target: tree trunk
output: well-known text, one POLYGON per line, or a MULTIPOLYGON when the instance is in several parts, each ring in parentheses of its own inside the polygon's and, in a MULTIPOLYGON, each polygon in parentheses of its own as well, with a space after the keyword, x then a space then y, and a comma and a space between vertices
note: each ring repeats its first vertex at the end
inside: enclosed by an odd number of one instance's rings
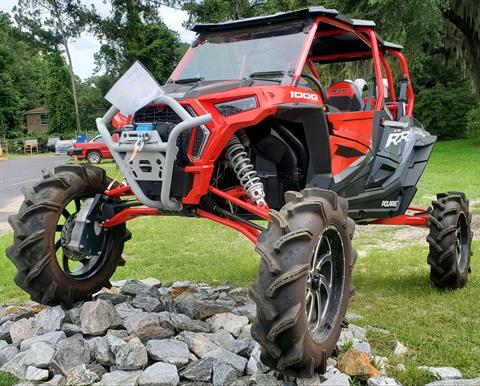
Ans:
POLYGON ((76 130, 79 131, 81 130, 80 122, 78 104, 76 89, 75 79, 73 70, 73 66, 68 45, 68 43, 64 37, 63 35, 63 42, 65 49, 67 55, 68 65, 71 81, 72 91, 74 103, 75 112, 76 124, 76 130))
POLYGON ((441 9, 442 13, 446 20, 453 24, 462 34, 465 40, 465 47, 471 73, 477 94, 480 95, 480 34, 476 29, 474 20, 464 17, 451 8, 446 9, 441 9))

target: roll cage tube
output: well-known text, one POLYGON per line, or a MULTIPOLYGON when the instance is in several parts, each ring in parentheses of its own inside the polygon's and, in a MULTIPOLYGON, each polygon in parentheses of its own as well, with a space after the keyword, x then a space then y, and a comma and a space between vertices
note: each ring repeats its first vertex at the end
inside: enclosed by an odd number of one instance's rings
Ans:
POLYGON ((403 54, 399 51, 393 50, 388 50, 385 52, 389 55, 395 56, 398 60, 404 77, 408 82, 407 88, 408 106, 406 112, 406 116, 410 117, 413 115, 414 103, 414 93, 412 84, 408 68, 408 64, 406 59, 403 54))
POLYGON ((325 17, 319 16, 311 27, 300 58, 297 64, 291 85, 295 85, 301 77, 305 64, 317 79, 321 79, 312 62, 323 60, 331 60, 344 58, 348 58, 354 56, 367 58, 371 56, 373 60, 377 89, 377 97, 375 110, 382 110, 383 106, 385 93, 383 86, 383 77, 382 66, 387 74, 387 80, 389 84, 389 88, 393 87, 393 79, 387 62, 385 65, 384 58, 379 49, 377 36, 375 32, 372 28, 354 28, 340 21, 334 21, 325 17), (342 31, 347 32, 351 32, 358 36, 364 43, 370 47, 370 51, 364 51, 353 53, 347 53, 314 57, 308 57, 309 52, 315 38, 341 33, 342 31), (323 22, 338 28, 334 31, 322 32, 317 33, 319 23, 323 22))

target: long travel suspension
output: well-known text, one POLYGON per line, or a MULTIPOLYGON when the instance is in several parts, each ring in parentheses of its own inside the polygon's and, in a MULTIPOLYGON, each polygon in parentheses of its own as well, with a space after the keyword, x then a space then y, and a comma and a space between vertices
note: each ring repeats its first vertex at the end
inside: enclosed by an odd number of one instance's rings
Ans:
POLYGON ((232 136, 226 147, 226 158, 237 177, 242 187, 244 188, 247 195, 257 205, 262 207, 267 205, 265 198, 265 192, 263 184, 258 176, 253 164, 248 156, 244 143, 248 143, 248 138, 243 132, 232 136))

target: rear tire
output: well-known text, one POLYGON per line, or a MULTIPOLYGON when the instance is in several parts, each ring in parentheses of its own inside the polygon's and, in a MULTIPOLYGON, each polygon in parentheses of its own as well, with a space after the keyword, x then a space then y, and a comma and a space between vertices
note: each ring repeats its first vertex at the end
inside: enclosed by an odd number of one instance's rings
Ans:
POLYGON ((87 153, 86 157, 87 161, 91 164, 99 164, 101 161, 102 157, 100 152, 96 151, 91 151, 87 153))
POLYGON ((347 201, 331 191, 316 189, 306 189, 301 192, 286 192, 286 204, 279 212, 271 211, 272 220, 267 231, 260 238, 255 250, 262 256, 257 281, 252 284, 250 294, 257 306, 257 316, 252 325, 252 336, 262 347, 261 360, 270 367, 288 375, 296 377, 310 377, 316 369, 325 373, 327 360, 336 350, 336 346, 342 327, 350 295, 351 283, 351 273, 355 255, 351 245, 354 228, 354 222, 347 217, 347 201))
POLYGON ((458 192, 449 192, 436 195, 438 199, 432 202, 432 210, 428 218, 428 223, 430 228, 430 232, 427 240, 429 247, 428 263, 431 267, 430 276, 433 285, 440 289, 458 289, 464 287, 467 282, 470 269, 470 261, 472 253, 471 244, 472 240, 471 221, 472 217, 469 211, 469 203, 464 193, 458 192))
MULTIPOLYGON (((69 306, 81 300, 86 300, 103 287, 110 287, 109 279, 115 271, 116 267, 124 262, 121 256, 125 242, 131 237, 124 223, 105 232, 105 248, 97 260, 93 261, 93 257, 89 257, 93 263, 91 272, 86 270, 84 275, 75 275, 75 270, 65 270, 65 261, 59 262, 57 249, 65 259, 65 248, 60 246, 64 241, 65 234, 63 228, 69 223, 74 215, 68 205, 103 192, 110 182, 102 169, 91 166, 80 166, 64 165, 56 168, 54 175, 46 175, 44 179, 28 189, 24 190, 25 199, 18 214, 9 217, 9 222, 14 231, 14 243, 6 251, 8 257, 18 269, 15 279, 16 284, 31 295, 32 300, 47 305, 63 304, 69 306), (65 223, 61 225, 61 216, 65 217, 65 223)), ((71 261, 67 258, 67 268, 71 261)))

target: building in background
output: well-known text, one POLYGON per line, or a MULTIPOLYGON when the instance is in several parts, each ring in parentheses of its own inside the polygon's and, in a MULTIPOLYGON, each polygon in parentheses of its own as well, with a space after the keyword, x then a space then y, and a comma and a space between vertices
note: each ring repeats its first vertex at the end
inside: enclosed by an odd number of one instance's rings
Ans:
POLYGON ((44 106, 40 106, 25 112, 25 115, 28 133, 38 133, 40 134, 48 132, 48 109, 44 106))

